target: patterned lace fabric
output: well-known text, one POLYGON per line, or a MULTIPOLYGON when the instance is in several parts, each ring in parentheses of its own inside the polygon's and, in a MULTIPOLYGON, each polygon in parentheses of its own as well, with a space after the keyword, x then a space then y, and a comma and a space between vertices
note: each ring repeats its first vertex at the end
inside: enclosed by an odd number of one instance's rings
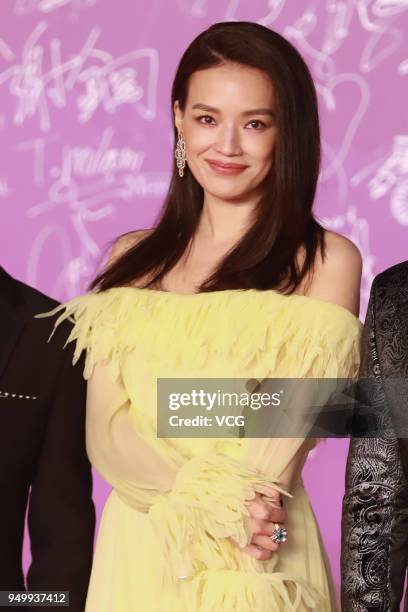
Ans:
POLYGON ((407 449, 402 447, 392 430, 398 404, 402 403, 404 408, 408 410, 408 397, 405 385, 398 385, 398 399, 395 394, 385 394, 384 379, 389 378, 407 377, 408 371, 408 263, 392 268, 376 278, 372 288, 363 337, 363 349, 360 378, 372 378, 375 389, 373 408, 380 417, 380 424, 388 434, 380 438, 355 438, 351 441, 346 474, 346 493, 343 504, 342 569, 342 612, 399 612, 406 570, 408 550, 408 484, 404 474, 402 457, 407 461, 407 449), (401 398, 401 390, 405 390, 401 398))

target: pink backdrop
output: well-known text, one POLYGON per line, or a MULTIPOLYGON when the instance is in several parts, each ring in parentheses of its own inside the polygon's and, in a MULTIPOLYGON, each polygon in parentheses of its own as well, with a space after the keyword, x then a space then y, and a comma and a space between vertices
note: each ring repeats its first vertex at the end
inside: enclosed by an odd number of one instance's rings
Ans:
MULTIPOLYGON (((11 274, 63 301, 84 291, 106 251, 108 242, 123 231, 150 226, 166 192, 173 153, 169 90, 178 60, 190 40, 215 21, 254 20, 280 32, 298 47, 311 68, 318 91, 322 125, 323 159, 316 210, 325 225, 352 238, 365 256, 361 314, 363 320, 373 275, 407 257, 408 203, 408 151, 406 87, 408 51, 402 34, 408 25, 406 0, 137 0, 2 0, 0 10, 0 205, 1 215, 0 262, 11 274)), ((322 530, 337 581, 339 572, 340 517, 347 441, 330 441, 320 446, 306 466, 306 482, 322 530)), ((109 488, 97 476, 93 493, 99 514, 109 488)))

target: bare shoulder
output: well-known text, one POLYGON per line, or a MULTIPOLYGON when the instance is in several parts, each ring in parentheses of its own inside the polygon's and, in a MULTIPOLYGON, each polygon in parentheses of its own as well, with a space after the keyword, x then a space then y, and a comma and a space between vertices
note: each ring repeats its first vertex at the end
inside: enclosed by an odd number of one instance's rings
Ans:
POLYGON ((349 239, 335 232, 325 230, 325 255, 324 259, 318 253, 314 266, 313 272, 306 295, 343 306, 358 317, 360 301, 360 289, 362 269, 362 256, 356 245, 349 239))
POLYGON ((321 267, 332 266, 339 270, 344 269, 349 272, 352 270, 361 272, 362 264, 362 256, 357 246, 349 239, 342 235, 335 232, 326 230, 325 232, 326 252, 326 258, 321 267))

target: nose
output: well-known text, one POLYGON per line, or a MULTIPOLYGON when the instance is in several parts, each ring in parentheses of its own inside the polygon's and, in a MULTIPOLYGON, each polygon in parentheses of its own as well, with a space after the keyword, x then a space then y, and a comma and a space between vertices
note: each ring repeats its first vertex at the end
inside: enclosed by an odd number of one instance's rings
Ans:
POLYGON ((238 129, 233 126, 225 126, 221 127, 217 134, 216 151, 222 155, 226 156, 230 156, 241 155, 242 151, 238 129))

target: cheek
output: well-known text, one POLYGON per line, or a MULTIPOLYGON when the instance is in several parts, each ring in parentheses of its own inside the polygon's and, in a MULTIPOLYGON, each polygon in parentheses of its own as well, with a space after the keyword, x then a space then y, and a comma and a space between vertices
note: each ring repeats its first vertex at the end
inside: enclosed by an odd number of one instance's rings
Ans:
POLYGON ((199 154, 203 150, 212 145, 214 138, 210 130, 206 130, 195 128, 193 126, 185 130, 185 139, 188 144, 186 148, 187 154, 199 154))
POLYGON ((249 156, 253 159, 255 163, 263 164, 271 161, 273 157, 274 149, 275 138, 268 138, 256 140, 253 138, 248 144, 246 151, 249 156))

